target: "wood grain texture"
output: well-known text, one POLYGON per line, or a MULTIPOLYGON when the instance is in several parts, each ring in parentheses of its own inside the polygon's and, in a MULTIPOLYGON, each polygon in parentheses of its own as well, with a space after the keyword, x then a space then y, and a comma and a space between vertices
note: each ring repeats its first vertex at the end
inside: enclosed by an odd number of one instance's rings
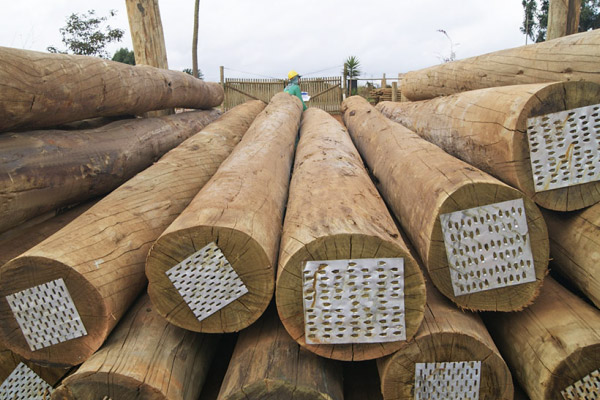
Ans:
POLYGON ((577 33, 578 32, 581 8, 581 0, 550 0, 549 3, 546 41, 577 33))
POLYGON ((404 75, 401 85, 402 95, 413 101, 424 100, 466 91, 502 86, 559 81, 587 81, 600 83, 600 76, 597 72, 597 66, 600 62, 600 55, 597 50, 600 43, 600 30, 593 30, 535 44, 499 51, 409 72, 404 75))
POLYGON ((398 400, 415 398, 415 363, 430 363, 472 361, 481 361, 481 367, 479 400, 501 399, 513 400, 513 384, 511 374, 500 353, 479 316, 474 313, 461 311, 439 293, 429 282, 427 288, 427 303, 424 321, 413 340, 402 344, 399 350, 390 356, 377 360, 383 396, 385 400, 398 400))
POLYGON ((547 210, 541 210, 547 225, 550 241, 550 253, 553 260, 551 266, 586 295, 600 309, 600 203, 590 207, 576 212, 566 213, 560 213, 547 210))
POLYGON ((510 86, 477 90, 421 102, 396 103, 382 102, 376 108, 391 119, 404 125, 429 141, 439 146, 447 152, 488 173, 520 190, 542 207, 559 211, 569 211, 583 208, 600 201, 600 181, 538 192, 535 193, 527 134, 527 119, 533 117, 600 103, 600 85, 589 82, 557 82, 552 83, 510 86))
POLYGON ((343 101, 344 121, 361 155, 380 184, 380 190, 422 259, 434 284, 443 294, 461 307, 477 310, 512 311, 525 307, 535 298, 547 270, 549 249, 547 230, 539 209, 519 191, 510 187, 481 171, 451 156, 406 128, 389 120, 357 95, 343 101), (455 297, 452 289, 447 256, 439 217, 443 214, 521 198, 524 202, 536 277, 535 282, 484 291, 455 297))
POLYGON ((102 399, 106 396, 112 399, 127 400, 197 400, 202 388, 219 341, 219 336, 202 334, 187 331, 170 324, 154 311, 148 296, 144 295, 135 304, 115 329, 104 345, 63 382, 51 397, 55 400, 93 400, 102 399))
POLYGON ((118 121, 99 128, 79 131, 42 130, 0 135, 0 232, 15 226, 42 213, 86 200, 91 197, 106 194, 149 166, 164 154, 217 118, 221 114, 218 110, 189 112, 166 117, 118 121))
POLYGON ((0 345, 0 386, 4 382, 18 365, 22 362, 52 387, 56 386, 71 370, 71 368, 53 368, 40 366, 26 360, 7 349, 0 345))
POLYGON ((218 333, 239 331, 257 320, 264 311, 272 298, 275 284, 275 268, 295 142, 302 111, 300 100, 282 92, 273 97, 270 103, 257 117, 240 143, 207 184, 180 215, 164 232, 152 247, 146 265, 146 272, 149 282, 148 293, 158 312, 175 325, 198 332, 218 333), (201 321, 198 320, 165 272, 211 242, 215 242, 249 291, 245 294, 201 321))
POLYGON ((111 193, 67 226, 22 255, 8 262, 0 271, 0 341, 10 349, 27 358, 42 364, 59 366, 80 364, 99 348, 110 332, 146 285, 144 270, 146 256, 152 244, 170 223, 176 218, 213 174, 238 142, 255 116, 251 103, 232 110, 168 153, 155 164, 139 174, 111 193), (87 330, 87 335, 31 352, 4 296, 62 277, 87 330))
POLYGON ((125 0, 135 59, 136 65, 147 65, 163 69, 168 69, 168 62, 163 30, 158 0, 125 0))
POLYGON ((404 258, 404 293, 406 336, 409 341, 422 322, 425 300, 425 288, 422 273, 411 255, 387 209, 363 165, 362 161, 347 132, 335 119, 322 110, 312 108, 304 112, 296 155, 280 249, 276 296, 278 312, 287 331, 301 346, 321 356, 341 360, 354 361, 378 358, 394 352, 402 342, 333 345, 329 344, 307 344, 305 340, 305 328, 302 281, 304 262, 314 260, 341 260, 367 258, 404 258))
POLYGON ((319 357, 301 347, 289 336, 279 320, 273 306, 254 324, 240 334, 217 400, 318 400, 343 400, 343 385, 342 368, 339 362, 319 357))
POLYGON ((533 305, 518 313, 506 313, 484 314, 484 320, 495 342, 515 377, 532 400, 555 400, 563 399, 560 392, 600 367, 600 311, 599 311, 568 291, 551 278, 546 278, 539 297, 533 305))
POLYGON ((147 66, 132 66, 95 57, 46 53, 0 47, 0 116, 0 131, 40 128, 93 117, 125 114, 136 115, 149 111, 175 107, 207 109, 221 104, 224 96, 222 87, 216 83, 202 81, 183 72, 165 70, 147 66))

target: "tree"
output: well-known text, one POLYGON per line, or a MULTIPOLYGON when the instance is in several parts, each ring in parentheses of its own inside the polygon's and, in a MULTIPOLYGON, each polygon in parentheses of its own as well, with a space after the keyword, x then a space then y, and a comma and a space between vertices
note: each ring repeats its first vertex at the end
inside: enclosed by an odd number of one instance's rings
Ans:
MULTIPOLYGON (((203 80, 204 76, 201 70, 199 68, 196 76, 197 78, 203 80)), ((182 70, 184 72, 193 76, 194 76, 193 71, 193 70, 189 68, 186 68, 182 70)))
POLYGON ((200 78, 199 74, 198 65, 198 56, 197 52, 198 48, 198 38, 199 20, 198 22, 199 14, 199 8, 200 0, 195 0, 194 21, 193 33, 192 54, 192 75, 200 78))
POLYGON ((136 65, 135 62, 135 58, 133 50, 129 50, 128 48, 120 48, 117 52, 116 51, 111 60, 120 62, 131 65, 136 65))
MULTIPOLYGON (((67 49, 62 51, 53 46, 48 47, 47 50, 52 53, 74 54, 81 55, 96 56, 104 58, 108 58, 109 56, 105 48, 110 42, 119 42, 125 33, 122 29, 112 28, 106 22, 109 17, 98 17, 94 10, 90 10, 85 14, 72 13, 66 20, 66 26, 59 30, 62 36, 62 42, 66 45, 67 49)), ((116 11, 111 9, 110 17, 116 16, 116 11)))
MULTIPOLYGON (((539 6, 537 0, 522 0, 522 4, 524 11, 524 18, 523 23, 520 29, 526 36, 535 42, 545 42, 548 22, 549 0, 542 0, 539 6)), ((600 0, 582 0, 581 5, 581 11, 578 30, 580 33, 588 30, 600 28, 600 0)))
POLYGON ((348 77, 349 81, 349 90, 351 95, 355 95, 357 92, 357 82, 356 78, 357 78, 361 75, 360 66, 360 62, 356 56, 349 56, 347 60, 344 63, 344 69, 343 71, 344 75, 348 77))

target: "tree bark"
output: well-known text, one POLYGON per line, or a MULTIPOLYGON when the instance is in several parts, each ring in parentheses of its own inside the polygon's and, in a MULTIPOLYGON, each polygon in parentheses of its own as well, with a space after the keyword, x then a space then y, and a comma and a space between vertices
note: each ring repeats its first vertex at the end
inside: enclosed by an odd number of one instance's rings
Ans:
POLYGON ((60 335, 53 332, 56 322, 50 318, 49 330, 62 341, 54 344, 41 340, 42 328, 33 329, 30 336, 41 346, 30 346, 6 300, 0 302, 0 341, 10 349, 25 357, 41 364, 58 366, 75 365, 84 362, 103 342, 146 284, 144 273, 145 260, 152 243, 181 212, 229 154, 258 112, 255 102, 235 108, 167 154, 156 163, 120 187, 64 228, 27 252, 4 265, 0 270, 0 296, 4 297, 27 289, 40 291, 40 285, 62 279, 71 299, 64 295, 53 301, 50 291, 41 294, 41 301, 53 313, 72 302, 81 320, 73 313, 65 318, 71 322, 60 335), (76 331, 82 336, 70 338, 76 331))
POLYGON ((596 306, 600 309, 600 203, 586 209, 572 213, 559 213, 546 210, 542 210, 548 229, 550 241, 550 253, 553 260, 552 265, 553 269, 565 277, 586 295, 596 306))
POLYGON ((461 92, 485 88, 522 84, 562 81, 588 81, 600 83, 600 76, 597 72, 597 66, 600 62, 600 55, 597 50, 600 43, 600 30, 593 30, 545 42, 490 53, 406 73, 403 78, 401 88, 402 95, 413 101, 429 99, 461 92))
POLYGON ((319 357, 299 346, 287 333, 278 319, 274 309, 268 309, 264 316, 249 328, 241 332, 219 394, 218 400, 252 400, 275 399, 320 400, 343 400, 343 382, 341 365, 337 362, 319 357))
MULTIPOLYGON (((321 356, 340 360, 355 361, 378 358, 392 353, 413 336, 422 322, 425 300, 425 287, 422 274, 363 165, 362 161, 348 134, 333 117, 321 110, 310 109, 304 112, 296 155, 280 249, 276 294, 277 308, 283 324, 291 337, 303 347, 321 356), (404 327, 405 339, 368 341, 369 337, 363 334, 352 343, 331 341, 308 337, 314 344, 307 343, 305 331, 309 327, 305 312, 305 296, 311 296, 303 287, 304 265, 305 261, 354 260, 362 268, 361 259, 403 258, 403 276, 398 276, 403 282, 403 300, 406 311, 402 321, 393 325, 404 327)), ((391 300, 390 294, 372 290, 366 278, 351 278, 350 266, 346 263, 342 273, 360 289, 351 296, 361 297, 361 304, 356 306, 357 317, 349 321, 338 315, 332 325, 342 324, 350 331, 355 321, 367 325, 375 332, 387 324, 379 322, 378 307, 386 307, 379 297, 383 295, 385 304, 391 300), (365 306, 372 317, 365 313, 365 306)), ((323 313, 352 302, 349 287, 342 284, 335 284, 315 293, 314 297, 323 297, 325 290, 333 291, 344 290, 344 297, 330 306, 323 306, 323 313)), ((320 287, 321 280, 313 273, 313 287, 320 287)), ((338 268, 330 265, 323 271, 338 268)), ((323 330, 328 321, 323 321, 323 330)))
POLYGON ((549 0, 548 22, 546 40, 550 40, 577 33, 578 32, 581 7, 581 0, 549 0))
MULTIPOLYGON (((421 257, 435 286, 447 297, 461 307, 475 310, 512 311, 525 307, 533 301, 547 272, 548 256, 548 238, 545 224, 538 208, 520 192, 444 152, 438 147, 424 140, 406 128, 387 119, 360 97, 356 96, 346 100, 342 105, 343 117, 355 144, 372 172, 379 182, 382 193, 421 257), (510 241, 520 242, 521 249, 530 245, 531 253, 529 279, 536 278, 532 282, 509 285, 504 281, 499 287, 485 286, 486 279, 494 284, 501 275, 496 269, 521 271, 522 265, 516 266, 509 262, 508 256, 497 257, 515 246, 510 241), (500 230, 485 208, 501 208, 498 204, 512 200, 521 200, 527 228, 521 223, 529 239, 518 238, 525 233, 515 231, 516 222, 506 226, 507 237, 497 236, 500 230), (460 211, 466 216, 472 208, 479 208, 476 229, 460 229, 459 239, 447 240, 442 229, 441 216, 460 211), (463 234, 480 241, 480 247, 469 245, 463 234), (468 287, 469 291, 455 294, 460 284, 468 287), (464 260, 450 264, 449 257, 464 260), (477 284, 480 291, 473 291, 472 284, 477 284), (449 244, 453 249, 449 254, 446 249, 449 244), (461 275, 451 278, 455 270, 461 275), (477 266, 466 268, 466 262, 477 266)), ((469 217, 461 217, 461 223, 468 224, 469 217)))
MULTIPOLYGON (((500 353, 479 316, 474 313, 461 311, 441 295, 432 285, 427 284, 427 303, 424 321, 413 340, 402 344, 399 350, 391 356, 377 360, 383 396, 385 400, 398 400, 416 398, 417 389, 416 384, 416 363, 455 363, 467 361, 481 362, 480 371, 478 398, 482 400, 500 399, 513 400, 513 384, 511 374, 500 353)), ((457 392, 450 391, 441 383, 437 388, 444 398, 456 398, 457 392)))
POLYGON ((0 47, 0 79, 3 89, 0 93, 0 131, 41 128, 98 116, 137 115, 149 111, 177 107, 206 109, 220 105, 225 94, 219 84, 200 80, 182 72, 165 70, 143 65, 133 66, 94 57, 45 53, 0 47))
POLYGON ((300 100, 285 93, 278 93, 256 119, 240 143, 211 180, 154 244, 148 256, 146 271, 149 282, 148 293, 158 312, 171 323, 189 330, 209 333, 232 332, 241 330, 257 320, 267 307, 273 295, 277 254, 296 136, 302 112, 300 100), (213 242, 224 256, 223 265, 210 267, 210 260, 188 263, 187 259, 213 242), (184 296, 175 285, 177 279, 166 273, 180 264, 199 291, 184 296), (239 279, 228 280, 216 278, 213 285, 198 286, 216 272, 236 274, 239 279), (195 306, 197 300, 222 298, 221 293, 226 293, 231 302, 223 302, 213 308, 210 304, 195 306), (233 293, 240 279, 247 292, 240 297, 233 293))
MULTIPOLYGON (((600 351, 600 312, 577 297, 548 277, 536 302, 528 308, 517 313, 495 314, 484 315, 484 320, 494 340, 504 357, 512 372, 532 400, 562 400, 561 392, 600 367, 599 357, 600 351)), ((564 397, 564 399, 578 399, 582 397, 564 397)))
MULTIPOLYGON (((391 119, 404 125, 451 154, 484 171, 520 190, 542 207, 559 211, 570 211, 584 208, 600 201, 600 170, 593 165, 599 161, 589 161, 579 148, 590 140, 585 137, 575 138, 585 133, 580 126, 568 133, 551 131, 551 138, 546 141, 547 133, 528 125, 531 117, 549 118, 554 113, 570 111, 582 107, 596 108, 600 97, 600 85, 588 82, 561 82, 553 83, 512 86, 477 90, 421 102, 405 103, 382 102, 376 108, 391 119), (577 167, 579 162, 584 165, 577 168, 577 174, 589 167, 595 176, 586 183, 572 184, 575 173, 569 174, 568 186, 553 188, 549 185, 556 179, 562 180, 562 167, 577 167), (540 166, 551 166, 552 170, 545 174, 534 175, 537 171, 532 169, 532 159, 536 152, 544 153, 544 144, 541 149, 530 147, 529 135, 533 135, 536 141, 544 142, 553 149, 547 159, 540 166), (563 136, 573 140, 573 145, 560 147, 563 136)), ((586 133, 592 135, 590 145, 597 142, 596 126, 599 120, 597 110, 592 115, 582 116, 592 129, 586 133)), ((562 122, 561 129, 565 127, 566 122, 562 122)))
POLYGON ((44 130, 0 135, 0 233, 45 212, 80 202, 95 196, 106 194, 149 166, 164 154, 220 116, 218 110, 183 113, 167 117, 119 121, 100 128, 78 131, 44 130))
POLYGON ((114 399, 173 400, 197 400, 201 391, 219 340, 219 336, 199 334, 187 331, 170 324, 154 311, 148 297, 144 294, 129 311, 102 347, 80 366, 76 372, 68 377, 54 393, 52 398, 57 400, 100 399, 107 397, 114 399))

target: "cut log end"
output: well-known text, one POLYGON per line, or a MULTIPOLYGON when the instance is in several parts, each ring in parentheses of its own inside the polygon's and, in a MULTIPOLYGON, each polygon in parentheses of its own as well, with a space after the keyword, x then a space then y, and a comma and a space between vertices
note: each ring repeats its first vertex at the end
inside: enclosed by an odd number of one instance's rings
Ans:
POLYGON ((198 332, 215 333, 235 332, 245 328, 257 320, 267 307, 272 297, 274 288, 274 269, 263 249, 256 241, 245 233, 231 228, 208 226, 199 226, 193 228, 175 231, 162 236, 155 244, 149 254, 146 267, 146 271, 150 284, 147 290, 158 312, 170 322, 185 329, 198 332), (197 287, 196 291, 187 290, 192 286, 197 287), (177 266, 185 267, 178 271, 177 266), (200 287, 199 282, 207 283, 200 287), (202 250, 213 242, 212 246, 202 250))
POLYGON ((329 400, 332 398, 326 393, 322 393, 315 389, 310 387, 306 387, 298 386, 292 383, 281 380, 271 379, 265 379, 246 386, 239 392, 233 393, 232 395, 222 398, 222 400, 249 400, 276 399, 287 399, 310 400, 329 400))
POLYGON ((85 376, 72 376, 76 379, 69 379, 68 386, 62 385, 57 388, 52 394, 52 398, 62 400, 93 399, 116 399, 116 397, 109 397, 108 394, 115 396, 118 392, 118 398, 132 399, 141 398, 149 400, 167 400, 167 397, 157 389, 135 379, 120 375, 116 375, 105 372, 98 372, 83 375, 85 376))
POLYGON ((437 288, 461 308, 480 311, 516 311, 528 306, 536 298, 547 271, 549 255, 549 244, 546 226, 537 206, 519 192, 507 186, 475 182, 463 186, 446 199, 439 210, 433 229, 427 264, 430 277, 437 288))
POLYGON ((560 363, 553 372, 549 380, 544 398, 557 400, 586 398, 580 397, 582 393, 597 393, 596 384, 598 377, 599 364, 598 359, 598 354, 600 354, 600 342, 582 347, 571 353, 564 359, 560 363))
POLYGON ((512 377, 508 368, 498 352, 476 338, 467 334, 446 332, 428 335, 408 343, 397 353, 378 362, 380 367, 381 390, 385 400, 397 400, 415 398, 418 391, 427 384, 427 379, 419 379, 417 371, 417 363, 421 369, 432 368, 433 364, 444 363, 446 370, 443 376, 437 374, 429 377, 429 382, 435 382, 439 384, 443 382, 464 383, 468 379, 479 381, 478 399, 513 399, 512 377), (465 372, 465 362, 475 363, 480 362, 474 369, 478 369, 479 374, 477 378, 465 372))
POLYGON ((25 256, 16 258, 4 265, 0 271, 0 314, 3 318, 0 328, 0 340, 6 347, 25 358, 43 366, 56 367, 66 367, 80 364, 100 347, 109 330, 109 320, 115 316, 108 315, 106 302, 94 287, 83 276, 61 263, 47 258, 25 256))
MULTIPOLYGON (((343 260, 367 258, 404 258, 404 288, 403 292, 405 337, 409 339, 414 336, 423 319, 425 299, 425 286, 423 276, 419 268, 407 251, 390 241, 385 241, 378 237, 355 234, 340 234, 323 237, 307 244, 297 251, 281 269, 277 282, 276 299, 279 315, 288 333, 303 347, 321 356, 338 360, 351 361, 367 360, 382 357, 395 352, 404 341, 333 344, 306 344, 305 332, 304 303, 303 292, 297 290, 303 287, 302 277, 304 260, 343 260)), ((358 293, 356 297, 358 302, 360 296, 367 293, 358 293)), ((343 327, 350 330, 352 326, 343 327)))

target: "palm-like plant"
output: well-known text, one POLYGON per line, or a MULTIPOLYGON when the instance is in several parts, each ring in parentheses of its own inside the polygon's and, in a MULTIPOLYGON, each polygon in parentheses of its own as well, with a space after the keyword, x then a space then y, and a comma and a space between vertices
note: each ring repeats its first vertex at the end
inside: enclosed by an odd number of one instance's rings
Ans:
POLYGON ((350 56, 344 63, 344 72, 348 74, 347 75, 349 79, 354 79, 359 77, 361 73, 360 69, 360 63, 357 57, 355 56, 350 56))

